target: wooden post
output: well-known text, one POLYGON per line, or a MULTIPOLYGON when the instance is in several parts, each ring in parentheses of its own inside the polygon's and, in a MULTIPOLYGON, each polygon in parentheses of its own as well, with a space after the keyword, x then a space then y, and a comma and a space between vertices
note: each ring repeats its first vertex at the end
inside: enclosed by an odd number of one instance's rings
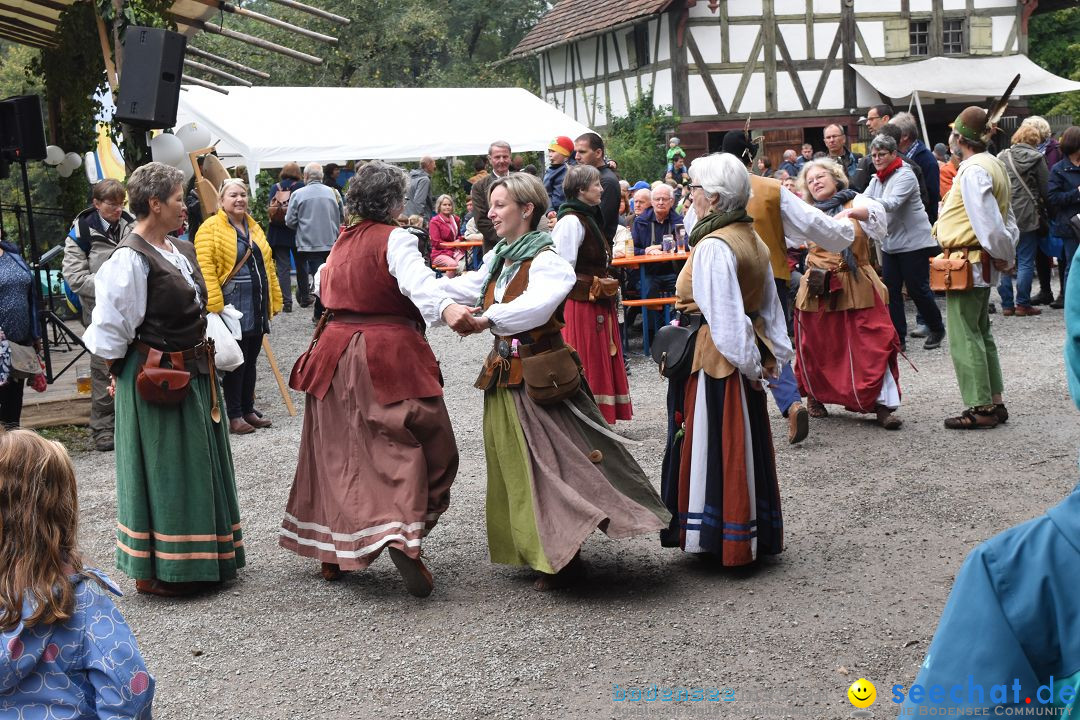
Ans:
POLYGON ((268 73, 258 70, 228 59, 188 45, 186 51, 187 54, 202 58, 216 63, 237 71, 242 72, 263 79, 268 79, 271 77, 268 73))
POLYGON ((188 25, 197 29, 232 39, 314 65, 322 65, 324 62, 322 58, 298 51, 257 37, 227 29, 213 24, 171 13, 167 13, 170 18, 179 24, 188 25))
POLYGON ((252 83, 237 76, 213 67, 185 58, 184 65, 195 70, 211 74, 245 87, 251 87, 252 83))
POLYGON ((283 377, 279 369, 274 355, 266 335, 263 335, 262 341, 262 345, 283 398, 289 415, 295 417, 297 413, 294 405, 283 377))

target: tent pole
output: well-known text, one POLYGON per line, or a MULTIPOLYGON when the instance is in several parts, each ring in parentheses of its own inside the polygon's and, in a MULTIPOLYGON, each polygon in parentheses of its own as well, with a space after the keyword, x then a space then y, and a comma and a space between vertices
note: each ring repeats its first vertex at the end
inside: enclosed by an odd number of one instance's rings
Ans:
POLYGON ((920 97, 917 90, 913 92, 913 97, 918 113, 922 130, 924 144, 926 144, 928 149, 933 149, 929 142, 929 136, 927 130, 920 97))

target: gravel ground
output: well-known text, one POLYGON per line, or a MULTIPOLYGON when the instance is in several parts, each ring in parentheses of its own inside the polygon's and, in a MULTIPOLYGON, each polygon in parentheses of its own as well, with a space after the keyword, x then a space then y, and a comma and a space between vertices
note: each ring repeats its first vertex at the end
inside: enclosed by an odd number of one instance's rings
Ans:
MULTIPOLYGON (((319 578, 318 564, 280 549, 275 540, 296 462, 303 398, 293 394, 301 416, 288 418, 265 360, 259 372, 258 402, 275 427, 232 440, 249 563, 238 580, 215 594, 175 601, 136 595, 132 581, 113 569, 115 502, 113 455, 82 451, 74 453, 81 489, 81 543, 90 563, 110 571, 127 594, 119 603, 157 680, 156 718, 622 718, 627 717, 848 718, 847 686, 862 675, 878 685, 877 717, 890 717, 889 686, 912 683, 957 569, 973 545, 1012 525, 1039 515, 1076 484, 1077 424, 1062 372, 1063 312, 1050 310, 1038 318, 994 318, 1012 419, 998 430, 974 433, 945 432, 940 421, 962 408, 947 349, 924 351, 917 340, 901 370, 903 430, 889 433, 843 410, 813 423, 810 438, 799 446, 786 445, 786 421, 777 416, 772 423, 785 517, 786 552, 747 570, 722 570, 660 545, 655 536, 614 542, 596 532, 583 547, 591 578, 576 589, 543 594, 532 591, 529 571, 489 564, 483 526, 485 475, 481 427, 482 395, 471 386, 489 344, 486 337, 461 340, 444 328, 429 333, 441 365, 462 462, 450 508, 424 546, 437 589, 426 601, 410 597, 386 554, 368 570, 331 584, 319 578), (733 701, 676 704, 613 702, 613 690, 651 685, 732 689, 733 701)), ((665 387, 652 363, 638 354, 631 359, 635 419, 617 429, 642 443, 632 451, 657 485, 663 452, 665 387)), ((274 321, 273 347, 285 375, 311 336, 310 315, 299 309, 274 321)))

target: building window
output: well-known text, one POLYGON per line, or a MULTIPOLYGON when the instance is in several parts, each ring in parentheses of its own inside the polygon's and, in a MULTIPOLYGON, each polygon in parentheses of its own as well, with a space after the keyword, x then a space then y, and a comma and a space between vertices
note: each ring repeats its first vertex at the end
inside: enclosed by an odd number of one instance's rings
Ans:
POLYGON ((642 68, 649 65, 650 61, 649 44, 649 33, 647 24, 641 24, 634 26, 631 32, 626 34, 626 39, 628 62, 630 69, 642 68))
POLYGON ((909 31, 910 55, 915 56, 923 56, 928 55, 929 49, 929 21, 924 20, 910 22, 909 31))
POLYGON ((943 54, 960 54, 964 52, 964 20, 961 18, 945 19, 943 26, 943 54))

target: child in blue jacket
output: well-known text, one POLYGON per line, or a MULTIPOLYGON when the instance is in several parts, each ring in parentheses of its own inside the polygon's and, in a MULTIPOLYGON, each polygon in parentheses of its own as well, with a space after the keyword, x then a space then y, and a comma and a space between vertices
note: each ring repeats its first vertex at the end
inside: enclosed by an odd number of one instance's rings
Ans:
POLYGON ((76 546, 78 509, 74 469, 64 447, 27 430, 0 431, 0 717, 27 717, 117 720, 150 718, 155 682, 148 672, 131 631, 109 595, 122 593, 101 573, 84 567, 76 546))

